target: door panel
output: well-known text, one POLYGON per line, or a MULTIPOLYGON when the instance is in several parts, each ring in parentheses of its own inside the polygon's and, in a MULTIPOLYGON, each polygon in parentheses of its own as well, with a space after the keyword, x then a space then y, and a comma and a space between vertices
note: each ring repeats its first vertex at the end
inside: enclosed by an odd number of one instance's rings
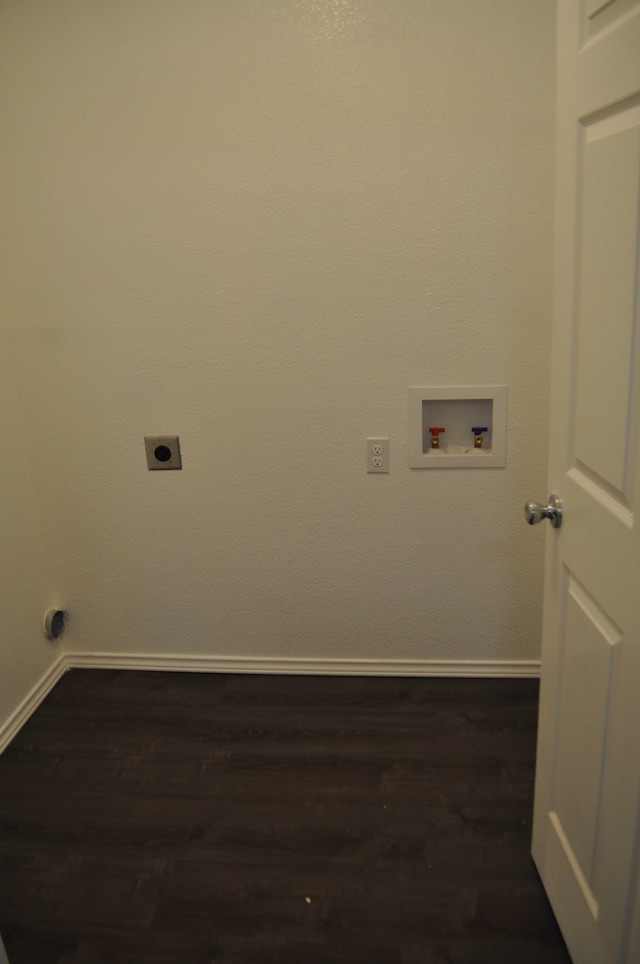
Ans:
POLYGON ((634 380, 633 352, 637 270, 635 255, 637 233, 640 162, 640 106, 587 126, 584 132, 582 155, 582 188, 579 203, 582 214, 578 319, 575 461, 584 469, 610 486, 625 503, 629 502, 632 477, 633 451, 629 401, 633 394, 634 380))
POLYGON ((594 842, 597 838, 599 809, 599 791, 603 777, 602 770, 607 740, 611 693, 614 688, 615 657, 621 642, 621 633, 601 610, 597 602, 571 577, 567 594, 560 685, 564 698, 560 706, 558 726, 558 741, 551 807, 585 879, 592 885, 594 864, 594 842))
POLYGON ((640 572, 639 458, 640 282, 640 0, 559 0, 556 248, 549 485, 564 501, 563 528, 547 531, 540 718, 532 851, 575 964, 630 964, 639 929, 634 917, 640 861, 640 572))

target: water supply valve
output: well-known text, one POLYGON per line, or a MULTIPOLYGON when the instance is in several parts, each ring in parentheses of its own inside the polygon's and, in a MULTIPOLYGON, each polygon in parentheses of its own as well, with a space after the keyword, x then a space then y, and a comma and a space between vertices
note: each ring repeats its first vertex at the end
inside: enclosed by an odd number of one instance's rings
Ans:
POLYGON ((483 433, 488 431, 488 427, 477 426, 470 429, 474 435, 474 448, 482 448, 483 444, 483 433))
POLYGON ((445 432, 445 428, 441 427, 429 427, 428 431, 431 435, 431 449, 439 449, 439 435, 445 432))

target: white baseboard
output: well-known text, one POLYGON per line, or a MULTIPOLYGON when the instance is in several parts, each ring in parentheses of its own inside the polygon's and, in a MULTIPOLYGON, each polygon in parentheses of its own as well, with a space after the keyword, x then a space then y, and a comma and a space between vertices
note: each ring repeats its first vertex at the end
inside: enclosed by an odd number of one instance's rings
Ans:
POLYGON ((536 660, 523 661, 513 660, 386 660, 262 657, 237 657, 136 654, 90 653, 66 653, 68 667, 81 668, 101 668, 143 670, 162 670, 196 672, 320 675, 402 676, 489 677, 538 677, 540 673, 540 662, 536 660))
POLYGON ((66 655, 62 654, 58 658, 27 696, 5 722, 0 725, 0 754, 7 746, 56 684, 68 668, 66 655))
POLYGON ((68 669, 76 668, 227 673, 318 675, 489 678, 534 678, 540 675, 540 662, 535 660, 387 660, 260 657, 231 657, 143 654, 83 653, 66 652, 59 658, 4 724, 0 725, 0 753, 2 752, 68 669))

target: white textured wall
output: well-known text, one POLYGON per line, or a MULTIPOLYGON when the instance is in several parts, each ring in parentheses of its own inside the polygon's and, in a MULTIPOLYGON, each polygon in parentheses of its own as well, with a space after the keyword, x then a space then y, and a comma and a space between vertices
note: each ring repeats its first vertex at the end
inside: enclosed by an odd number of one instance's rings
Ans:
POLYGON ((72 611, 67 646, 94 651, 384 659, 529 659, 538 657, 543 540, 522 523, 522 502, 545 495, 548 339, 550 304, 554 33, 554 0, 4 0, 0 9, 0 75, 5 121, 3 162, 11 243, 3 274, 12 346, 20 375, 47 538, 61 603, 72 611), (407 464, 407 386, 456 383, 509 384, 508 461, 505 470, 410 471, 407 464), (179 433, 185 470, 150 474, 145 467, 142 435, 179 433), (391 473, 386 477, 364 473, 364 438, 369 434, 391 436, 391 473))
MULTIPOLYGON (((53 602, 40 524, 37 515, 23 419, 11 360, 3 329, 0 323, 0 407, 2 431, 2 468, 0 472, 0 746, 3 742, 2 725, 30 695, 34 687, 49 671, 60 655, 60 646, 46 640, 42 627, 43 614, 53 602)), ((0 961, 2 957, 2 947, 0 938, 0 961)))

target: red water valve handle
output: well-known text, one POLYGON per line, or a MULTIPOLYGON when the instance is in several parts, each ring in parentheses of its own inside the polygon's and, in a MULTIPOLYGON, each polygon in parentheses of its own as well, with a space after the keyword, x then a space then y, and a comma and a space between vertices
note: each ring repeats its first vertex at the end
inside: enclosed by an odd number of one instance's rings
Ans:
POLYGON ((445 428, 441 427, 430 427, 428 430, 431 435, 433 436, 437 436, 441 433, 445 432, 445 428))

